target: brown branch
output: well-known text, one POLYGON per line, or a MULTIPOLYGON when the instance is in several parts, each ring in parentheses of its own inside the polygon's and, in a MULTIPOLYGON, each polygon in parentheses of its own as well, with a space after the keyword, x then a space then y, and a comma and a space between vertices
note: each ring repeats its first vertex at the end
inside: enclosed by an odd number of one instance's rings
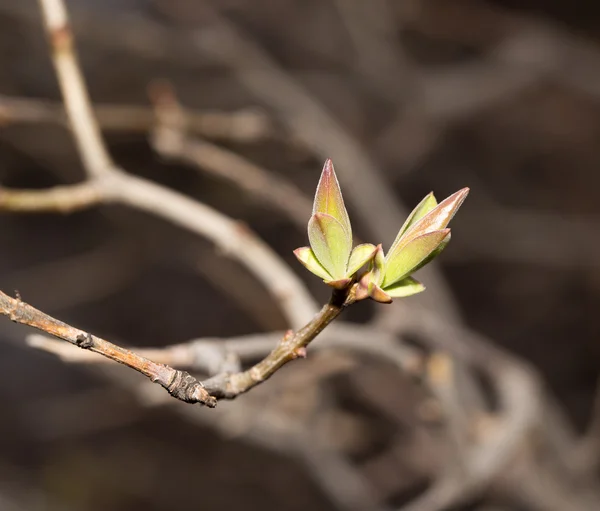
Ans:
POLYGON ((256 276, 280 305, 292 327, 299 329, 316 310, 315 302, 302 282, 274 251, 246 226, 195 200, 141 178, 125 174, 120 168, 112 167, 110 173, 85 184, 60 187, 58 194, 55 189, 23 191, 0 190, 0 210, 38 212, 72 211, 101 202, 106 203, 116 202, 160 217, 211 240, 228 256, 234 258, 256 276), (83 198, 91 199, 86 202, 83 198))
MULTIPOLYGON (((0 313, 7 316, 14 322, 30 326, 66 341, 81 348, 86 349, 136 370, 162 386, 174 397, 189 403, 199 403, 212 407, 216 406, 217 399, 232 399, 265 381, 286 364, 292 360, 306 357, 306 346, 349 305, 355 302, 355 285, 342 291, 334 290, 331 299, 312 320, 295 333, 288 332, 270 354, 246 371, 232 373, 227 371, 219 374, 202 383, 186 372, 174 369, 167 365, 157 363, 91 334, 68 325, 46 314, 23 302, 19 297, 12 298, 0 291, 0 313)), ((236 363, 231 367, 238 367, 236 363)))
MULTIPOLYGON (((186 108, 185 115, 187 129, 192 133, 209 138, 247 142, 261 140, 272 136, 273 130, 267 115, 258 109, 250 108, 230 112, 214 111, 203 111, 186 108)), ((68 126, 69 122, 63 105, 55 102, 37 99, 5 96, 0 95, 0 126, 16 123, 48 123, 68 126)), ((125 132, 147 134, 156 124, 156 115, 152 108, 143 106, 108 104, 98 104, 93 106, 94 114, 100 127, 105 131, 125 132)))
MULTIPOLYGON (((260 240, 251 230, 198 202, 148 181, 127 174, 113 163, 98 129, 81 74, 74 53, 73 43, 68 28, 67 14, 62 0, 40 0, 54 52, 55 65, 68 113, 69 122, 81 156, 91 180, 103 197, 103 202, 116 202, 154 214, 210 239, 226 253, 248 268, 265 286, 281 305, 292 327, 299 328, 315 313, 316 305, 303 283, 270 247, 260 240)), ((41 211, 56 210, 56 194, 51 191, 29 191, 27 196, 17 194, 5 208, 17 208, 41 211)), ((73 203, 83 207, 86 201, 71 197, 71 193, 81 193, 79 185, 64 187, 58 195, 68 203, 67 210, 73 203)))
POLYGON ((0 313, 7 316, 14 322, 33 327, 64 340, 80 348, 92 351, 133 369, 141 373, 167 390, 173 397, 189 403, 201 403, 211 407, 216 406, 216 399, 205 390, 200 382, 186 372, 174 369, 166 365, 156 363, 98 337, 57 320, 25 303, 19 298, 12 298, 0 291, 0 313))
MULTIPOLYGON (((75 55, 65 7, 62 0, 40 0, 46 26, 53 49, 53 58, 69 119, 79 152, 89 177, 86 183, 42 191, 1 191, 0 206, 10 210, 47 211, 68 211, 93 205, 99 202, 119 202, 165 218, 192 231, 206 236, 249 268, 279 300, 295 329, 311 316, 315 307, 312 299, 302 283, 268 246, 260 240, 249 230, 208 207, 153 183, 126 174, 114 164, 101 137, 75 55)), ((199 402, 212 407, 216 405, 216 399, 208 394, 200 382, 187 373, 154 362, 99 338, 63 323, 16 299, 11 298, 0 292, 0 312, 16 322, 34 327, 135 369, 167 389, 172 396, 187 402, 199 402)), ((300 349, 310 342, 349 302, 347 293, 339 304, 338 295, 305 327, 280 344, 267 359, 247 372, 221 379, 226 388, 219 389, 215 382, 211 382, 216 393, 230 398, 235 396, 235 389, 244 392, 270 376, 285 363, 301 353, 300 349)))
POLYGON ((246 371, 234 374, 222 373, 204 381, 204 385, 210 394, 216 397, 231 399, 238 395, 246 392, 266 380, 287 363, 294 359, 306 357, 306 346, 343 311, 346 306, 354 303, 355 286, 341 291, 334 290, 331 299, 309 323, 295 333, 290 332, 283 337, 277 346, 273 349, 269 355, 246 371))

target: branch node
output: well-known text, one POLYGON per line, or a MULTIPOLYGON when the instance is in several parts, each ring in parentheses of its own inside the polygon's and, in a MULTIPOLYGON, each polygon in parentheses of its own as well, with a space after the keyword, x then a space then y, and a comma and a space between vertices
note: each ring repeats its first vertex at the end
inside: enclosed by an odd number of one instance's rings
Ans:
POLYGON ((251 368, 250 368, 248 373, 250 377, 253 382, 260 382, 264 379, 260 370, 255 366, 251 368))
POLYGON ((50 31, 50 35, 51 43, 53 47, 56 52, 70 51, 72 44, 72 33, 69 25, 65 24, 60 27, 54 29, 50 31))
POLYGON ((76 337, 76 345, 83 349, 89 349, 93 347, 95 343, 93 338, 92 336, 89 332, 86 334, 81 334, 76 337))
POLYGON ((303 346, 298 348, 293 351, 294 357, 295 358, 304 358, 304 360, 307 356, 307 351, 306 347, 303 346))
POLYGON ((177 370, 171 382, 165 387, 171 396, 188 403, 195 403, 199 402, 209 407, 213 408, 217 405, 217 400, 207 392, 203 385, 194 377, 185 371, 177 370))

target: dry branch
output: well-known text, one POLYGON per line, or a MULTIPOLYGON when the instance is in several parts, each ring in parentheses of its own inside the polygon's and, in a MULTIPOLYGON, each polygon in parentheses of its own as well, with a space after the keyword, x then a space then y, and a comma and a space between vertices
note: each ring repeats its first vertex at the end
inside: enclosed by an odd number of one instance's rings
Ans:
POLYGON ((266 357, 246 371, 234 373, 227 371, 216 375, 202 383, 186 372, 174 369, 164 364, 159 364, 93 335, 61 322, 25 303, 19 298, 12 298, 0 291, 0 313, 9 317, 12 321, 36 328, 46 333, 62 339, 81 348, 86 349, 136 370, 162 386, 174 397, 189 403, 200 403, 212 407, 216 406, 217 399, 232 399, 267 380, 289 361, 306 356, 306 346, 332 321, 342 312, 345 307, 353 303, 356 285, 343 291, 334 290, 331 299, 311 321, 295 333, 288 331, 274 349, 266 357))
MULTIPOLYGON (((239 142, 248 142, 260 140, 273 136, 273 130, 269 118, 257 108, 244 109, 230 112, 206 110, 185 109, 185 119, 187 130, 191 133, 212 139, 233 140, 239 142)), ((16 123, 26 123, 35 124, 44 123, 68 125, 68 121, 63 104, 32 98, 12 97, 0 95, 0 127, 16 123)), ((146 134, 153 129, 157 121, 155 113, 151 107, 113 104, 96 104, 92 110, 102 131, 110 131, 146 134)))
POLYGON ((208 394, 199 381, 192 377, 189 373, 174 369, 163 364, 156 363, 98 337, 57 320, 25 303, 19 298, 12 298, 0 291, 0 313, 7 316, 14 322, 33 327, 64 340, 80 348, 89 350, 102 355, 114 361, 136 370, 160 385, 168 391, 172 396, 185 402, 194 403, 198 402, 213 408, 216 404, 216 399, 208 394))

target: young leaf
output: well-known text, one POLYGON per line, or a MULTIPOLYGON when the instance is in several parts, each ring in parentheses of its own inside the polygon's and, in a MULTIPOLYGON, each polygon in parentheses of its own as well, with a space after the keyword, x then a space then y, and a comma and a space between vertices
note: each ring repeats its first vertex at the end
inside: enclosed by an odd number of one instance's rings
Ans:
POLYGON ((469 192, 469 188, 463 188, 450 196, 444 200, 437 206, 412 225, 406 233, 399 245, 406 244, 411 240, 423 234, 443 229, 447 226, 466 198, 469 192))
POLYGON ((383 281, 385 269, 385 259, 383 253, 382 245, 380 244, 376 247, 376 251, 370 266, 371 269, 368 273, 369 278, 362 283, 361 282, 361 287, 366 284, 367 288, 367 293, 370 298, 381 303, 392 303, 392 298, 381 289, 380 285, 383 281))
POLYGON ((433 192, 431 192, 423 198, 419 204, 415 207, 406 220, 389 250, 391 253, 399 243, 404 235, 411 227, 428 213, 435 208, 438 204, 433 192))
POLYGON ((421 292, 425 290, 425 286, 421 283, 415 279, 411 277, 407 277, 388 287, 384 287, 384 292, 388 295, 393 298, 400 298, 410 296, 421 292))
POLYGON ((376 286, 380 286, 383 282, 385 271, 385 259, 382 246, 380 243, 377 247, 376 252, 373 259, 370 282, 376 286))
POLYGON ((355 297, 357 301, 365 299, 369 296, 368 292, 368 288, 371 277, 371 270, 362 275, 359 281, 355 291, 355 297))
POLYGON ((328 214, 320 213, 316 213, 310 219, 308 225, 308 235, 311 247, 318 261, 326 270, 334 280, 342 279, 346 277, 346 269, 351 250, 352 240, 338 220, 328 214))
POLYGON ((347 213, 338 180, 331 160, 327 159, 324 165, 320 179, 317 188, 313 205, 313 215, 317 213, 323 213, 331 216, 339 222, 352 240, 352 233, 350 221, 347 213))
POLYGON ((386 267, 383 287, 386 288, 399 281, 407 276, 424 262, 437 249, 442 245, 450 233, 450 229, 444 229, 423 234, 415 238, 411 238, 407 243, 401 243, 396 247, 394 252, 389 253, 386 258, 386 267))
POLYGON ((333 279, 332 277, 319 262, 316 257, 314 253, 310 247, 302 247, 297 249, 293 252, 301 264, 314 274, 326 281, 329 281, 333 279))
POLYGON ((378 286, 372 283, 370 283, 368 291, 370 298, 378 302, 387 304, 392 303, 392 298, 388 293, 384 291, 378 286))
POLYGON ((428 256, 415 267, 411 272, 415 272, 426 265, 438 256, 447 246, 451 239, 451 232, 449 232, 448 235, 436 249, 428 256))
POLYGON ((347 273, 348 277, 353 275, 363 266, 372 259, 375 254, 376 248, 374 245, 368 243, 357 245, 354 249, 353 248, 348 264, 347 273))

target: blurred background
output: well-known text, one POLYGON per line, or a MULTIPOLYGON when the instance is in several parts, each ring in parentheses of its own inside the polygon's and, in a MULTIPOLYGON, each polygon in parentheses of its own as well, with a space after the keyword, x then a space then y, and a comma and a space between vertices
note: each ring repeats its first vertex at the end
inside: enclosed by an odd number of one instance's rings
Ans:
MULTIPOLYGON (((307 360, 290 364, 263 386, 214 410, 154 398, 149 381, 127 369, 101 364, 70 364, 25 343, 29 330, 0 317, 0 510, 152 511, 176 509, 315 510, 600 510, 597 479, 600 436, 600 404, 595 404, 599 369, 600 245, 600 16, 595 2, 547 0, 277 0, 68 1, 82 69, 115 162, 130 172, 184 193, 249 226, 285 260, 322 303, 328 289, 296 263, 291 250, 306 244, 305 221, 324 158, 333 158, 357 238, 389 246, 406 212, 431 190, 441 199, 466 185, 473 191, 453 223, 453 241, 433 269, 422 274, 427 293, 386 307, 362 303, 349 310, 343 319, 398 332, 398 343, 423 357, 417 368, 403 369, 388 358, 342 347, 310 351, 307 360), (176 92, 196 153, 178 154, 163 143, 152 103, 165 90, 176 92), (512 414, 500 397, 507 384, 517 396, 531 396, 531 422, 515 427, 519 437, 512 446, 486 450, 487 427, 501 431, 512 414), (220 160, 218 149, 274 176, 265 184, 242 165, 220 160), (279 206, 259 193, 283 182, 300 193, 291 199, 280 189, 279 206), (448 377, 447 352, 455 362, 451 386, 435 384, 448 377), (411 311, 424 311, 436 327, 427 329, 411 311), (401 331, 401 317, 412 323, 411 333, 401 331), (471 464, 475 448, 489 455, 471 464), (239 186, 244 171, 250 186, 239 186)), ((250 274, 207 241, 165 221, 125 207, 106 205, 68 215, 1 213, 0 222, 0 287, 51 315, 125 346, 157 348, 198 338, 225 338, 288 328, 278 304, 250 274)), ((3 187, 40 189, 82 181, 84 173, 64 118, 37 2, 0 0, 0 182, 3 187)))

